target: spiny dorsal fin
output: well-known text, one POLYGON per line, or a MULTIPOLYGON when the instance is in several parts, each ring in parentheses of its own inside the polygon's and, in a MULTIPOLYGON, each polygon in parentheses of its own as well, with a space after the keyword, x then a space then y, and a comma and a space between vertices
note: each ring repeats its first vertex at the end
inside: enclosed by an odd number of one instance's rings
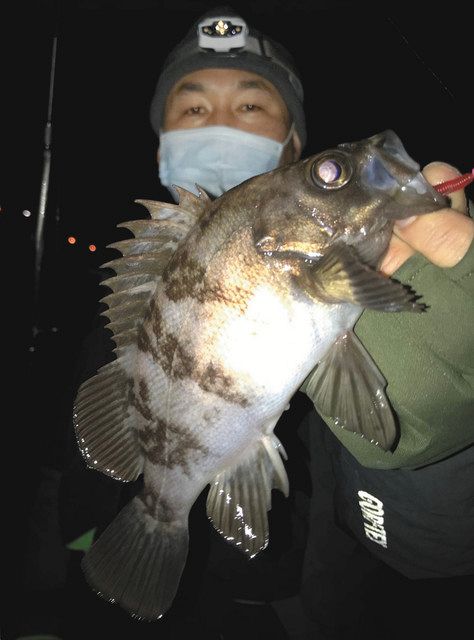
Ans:
MULTIPOLYGON (((126 292, 139 286, 150 282, 150 274, 146 272, 132 272, 131 274, 127 273, 119 276, 115 276, 104 280, 101 284, 110 288, 115 293, 122 292, 126 292)), ((102 301, 108 303, 104 297, 102 301)))
POLYGON ((169 203, 165 203, 158 201, 139 199, 134 201, 144 206, 148 211, 153 220, 165 220, 170 219, 177 220, 186 219, 190 221, 197 218, 194 212, 183 209, 177 205, 169 203))
POLYGON ((158 220, 138 219, 140 220, 127 221, 119 224, 118 227, 129 229, 137 239, 150 238, 162 238, 166 236, 168 238, 176 238, 180 239, 189 232, 190 226, 184 219, 173 220, 175 219, 158 220))
POLYGON ((198 185, 196 185, 199 195, 197 196, 193 193, 179 186, 174 185, 174 188, 178 194, 179 200, 179 208, 182 209, 193 212, 196 216, 200 216, 207 208, 211 201, 208 195, 204 189, 198 185))
POLYGON ((109 262, 104 265, 115 270, 116 276, 106 279, 102 284, 112 289, 112 294, 106 295, 102 300, 109 308, 102 314, 109 318, 109 327, 113 332, 113 338, 122 347, 126 344, 133 345, 137 327, 143 318, 157 284, 165 268, 180 242, 186 237, 200 215, 206 208, 209 201, 209 197, 201 192, 199 197, 180 188, 180 205, 148 200, 136 200, 147 208, 152 219, 142 219, 123 222, 118 225, 131 231, 135 237, 110 244, 109 247, 119 250, 123 257, 109 262), (127 322, 116 324, 125 312, 127 322))
POLYGON ((118 250, 125 256, 139 256, 153 252, 162 251, 165 249, 171 249, 173 252, 176 248, 178 243, 179 242, 165 239, 165 241, 152 239, 139 239, 134 238, 118 241, 107 245, 107 248, 113 248, 118 250))
POLYGON ((103 268, 108 268, 112 269, 116 272, 117 276, 137 274, 145 273, 158 275, 162 273, 171 255, 172 252, 170 248, 163 250, 154 252, 152 251, 143 255, 131 255, 112 260, 102 265, 103 268))
POLYGON ((171 218, 174 220, 179 220, 185 218, 193 217, 195 222, 200 215, 206 210, 211 200, 205 191, 201 188, 197 186, 199 192, 198 196, 191 192, 179 186, 174 186, 179 196, 179 205, 150 200, 142 199, 135 200, 136 203, 141 204, 146 207, 149 212, 152 219, 157 220, 162 220, 171 218))
MULTIPOLYGON (((152 288, 154 289, 154 283, 147 283, 147 284, 133 289, 132 291, 117 292, 104 297, 101 301, 108 305, 110 310, 111 306, 115 309, 121 307, 126 304, 128 305, 139 302, 148 301, 152 288)), ((102 314, 110 318, 113 313, 109 314, 107 311, 102 314)))

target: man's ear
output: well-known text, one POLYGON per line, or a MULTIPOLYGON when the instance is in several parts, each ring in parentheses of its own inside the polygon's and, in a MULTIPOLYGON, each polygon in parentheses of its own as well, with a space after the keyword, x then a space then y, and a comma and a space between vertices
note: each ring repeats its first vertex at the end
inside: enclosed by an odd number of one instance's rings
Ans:
POLYGON ((298 135, 295 131, 284 148, 279 162, 279 166, 283 166, 286 164, 291 163, 296 161, 300 158, 301 150, 302 146, 298 135))
POLYGON ((293 155, 293 159, 294 161, 298 160, 301 156, 302 146, 300 139, 297 132, 295 131, 294 130, 292 137, 293 155))

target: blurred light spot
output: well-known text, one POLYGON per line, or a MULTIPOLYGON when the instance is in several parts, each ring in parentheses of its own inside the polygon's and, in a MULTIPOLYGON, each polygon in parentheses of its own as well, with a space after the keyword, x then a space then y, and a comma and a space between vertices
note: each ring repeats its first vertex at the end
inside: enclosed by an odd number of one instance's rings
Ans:
POLYGON ((96 245, 92 244, 90 244, 89 247, 88 247, 91 252, 95 252, 96 250, 96 245))
POLYGON ((29 217, 31 216, 31 212, 28 210, 24 210, 23 209, 22 214, 25 217, 29 217))
POLYGON ((67 238, 67 242, 72 245, 76 244, 77 241, 75 237, 74 236, 70 236, 67 238))

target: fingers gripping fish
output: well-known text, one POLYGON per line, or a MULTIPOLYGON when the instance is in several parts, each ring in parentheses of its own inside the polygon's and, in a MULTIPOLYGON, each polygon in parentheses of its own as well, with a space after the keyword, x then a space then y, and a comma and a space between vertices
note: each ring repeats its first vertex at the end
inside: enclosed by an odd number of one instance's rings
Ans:
POLYGON ((125 507, 89 550, 82 564, 91 587, 141 619, 158 619, 172 604, 186 559, 188 544, 187 514, 198 496, 208 484, 207 512, 217 531, 251 558, 267 545, 272 488, 288 493, 288 482, 282 458, 286 454, 272 431, 292 396, 306 379, 306 390, 322 413, 334 417, 341 426, 390 451, 396 436, 395 420, 384 392, 386 382, 352 330, 363 309, 416 312, 424 309, 412 291, 375 271, 378 262, 386 250, 395 220, 447 207, 449 201, 427 183, 393 131, 387 131, 365 140, 347 144, 253 178, 212 201, 201 191, 199 197, 181 189, 179 206, 143 200, 152 218, 124 224, 136 237, 113 244, 124 256, 107 264, 118 274, 105 282, 113 292, 104 298, 116 348, 116 359, 79 387, 74 416, 79 446, 89 466, 121 481, 131 481, 143 474, 144 490, 125 507), (344 379, 356 380, 356 390, 344 379))

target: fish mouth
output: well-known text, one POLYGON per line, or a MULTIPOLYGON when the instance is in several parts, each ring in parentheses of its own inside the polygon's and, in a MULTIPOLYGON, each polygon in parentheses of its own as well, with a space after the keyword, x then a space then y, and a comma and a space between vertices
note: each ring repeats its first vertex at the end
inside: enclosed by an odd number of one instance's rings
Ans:
POLYGON ((392 194, 391 203, 385 207, 384 214, 387 219, 401 219, 413 216, 436 211, 450 206, 450 200, 445 196, 439 193, 425 178, 420 170, 420 165, 410 157, 400 139, 395 132, 389 129, 360 142, 338 145, 343 149, 349 152, 362 153, 366 163, 361 172, 362 181, 368 188, 392 194), (367 147, 371 151, 367 155, 367 147))
POLYGON ((450 198, 440 193, 429 183, 421 172, 419 172, 402 186, 402 191, 411 189, 418 194, 430 194, 435 204, 441 208, 449 207, 451 203, 450 198))
POLYGON ((407 152, 401 140, 393 130, 387 130, 370 138, 374 147, 378 148, 378 152, 382 161, 391 172, 393 176, 401 187, 401 191, 408 194, 431 197, 435 208, 444 208, 450 206, 450 200, 441 194, 426 180, 421 172, 421 167, 407 152))

